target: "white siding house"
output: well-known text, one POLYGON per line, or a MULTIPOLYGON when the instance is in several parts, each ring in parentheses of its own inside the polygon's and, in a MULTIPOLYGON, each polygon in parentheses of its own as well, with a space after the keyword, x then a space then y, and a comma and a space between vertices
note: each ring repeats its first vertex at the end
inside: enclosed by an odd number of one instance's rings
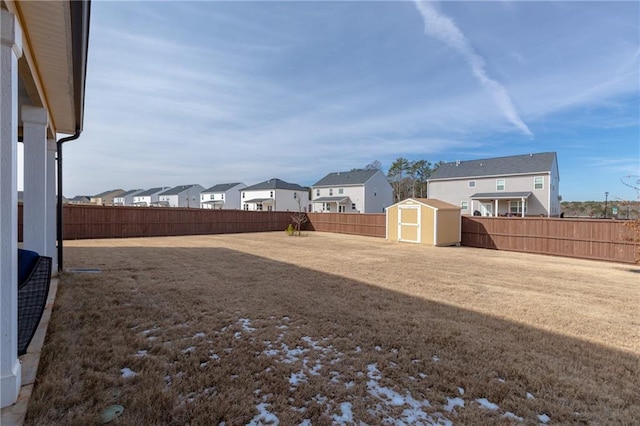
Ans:
POLYGON ((308 189, 297 184, 290 183, 275 178, 244 188, 240 190, 242 206, 243 210, 266 211, 298 211, 299 207, 304 212, 308 211, 309 205, 309 200, 308 189))
POLYGON ((159 194, 160 194, 169 189, 169 187, 155 187, 142 192, 133 196, 132 204, 135 206, 144 207, 148 207, 155 204, 159 201, 159 194))
POLYGON ((201 185, 195 184, 189 185, 180 185, 172 188, 159 194, 158 205, 160 206, 173 207, 196 208, 200 208, 200 194, 204 189, 201 185))
POLYGON ((497 216, 513 215, 518 216, 545 216, 556 217, 560 215, 559 176, 556 152, 548 152, 523 155, 446 163, 440 166, 428 181, 428 198, 435 198, 459 206, 463 215, 497 216))
POLYGON ((240 190, 246 187, 246 184, 237 182, 235 183, 227 183, 215 185, 203 191, 200 195, 200 207, 204 209, 241 209, 240 196, 240 190))
POLYGON ((312 200, 314 212, 342 212, 365 213, 383 213, 385 208, 391 205, 393 201, 393 189, 387 178, 381 170, 355 170, 348 172, 337 172, 328 174, 312 186, 312 200))
POLYGON ((129 206, 133 205, 133 197, 138 194, 145 191, 142 189, 133 189, 135 190, 130 190, 123 193, 113 198, 113 206, 129 206))

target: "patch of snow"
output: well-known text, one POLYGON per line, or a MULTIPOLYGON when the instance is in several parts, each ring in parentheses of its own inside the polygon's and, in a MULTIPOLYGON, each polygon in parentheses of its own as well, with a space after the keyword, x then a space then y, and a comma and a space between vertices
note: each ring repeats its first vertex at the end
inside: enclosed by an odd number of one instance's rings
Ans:
POLYGON ((505 383, 506 381, 506 380, 502 378, 498 378, 497 381, 499 381, 501 383, 505 383))
POLYGON ((284 316, 283 315, 282 320, 287 321, 291 320, 290 319, 288 316, 284 316))
POLYGON ((319 405, 325 405, 328 400, 328 398, 319 394, 317 394, 311 399, 314 401, 319 405))
POLYGON ((275 328, 282 329, 286 329, 290 328, 286 325, 280 325, 275 328))
POLYGON ((158 337, 156 336, 149 336, 148 335, 147 340, 152 341, 154 341, 158 339, 158 337))
POLYGON ((526 398, 530 400, 531 400, 535 399, 534 395, 528 392, 526 394, 526 398))
POLYGON ((427 377, 427 375, 423 373, 419 373, 419 375, 418 373, 419 377, 423 379, 427 377))
POLYGON ((451 412, 453 411, 455 407, 459 407, 464 408, 465 404, 463 399, 458 397, 450 398, 447 397, 447 404, 443 407, 445 411, 451 412))
POLYGON ((191 346, 181 351, 184 354, 191 353, 189 352, 193 352, 197 349, 196 348, 195 346, 191 346))
POLYGON ((130 378, 134 377, 138 375, 139 374, 135 372, 126 367, 120 370, 121 373, 123 378, 130 378))
POLYGON ((397 348, 392 348, 390 352, 394 354, 397 354, 399 352, 397 348))
POLYGON ((464 395, 465 391, 462 387, 458 387, 458 391, 460 395, 464 395))
POLYGON ((133 356, 140 358, 141 358, 147 355, 148 354, 147 350, 140 350, 133 356))
POLYGON ((349 389, 355 386, 355 382, 353 381, 348 381, 350 382, 346 382, 345 385, 346 388, 349 389))
POLYGON ((155 331, 159 329, 159 328, 154 326, 154 327, 143 331, 139 334, 146 336, 155 331))
POLYGON ((500 407, 496 404, 492 403, 485 398, 481 398, 475 400, 480 406, 486 409, 492 410, 496 410, 500 407))
POLYGON ((246 425, 250 426, 267 425, 274 425, 274 426, 279 424, 279 420, 277 416, 267 410, 270 404, 265 403, 261 403, 256 406, 259 413, 246 425))
POLYGON ((238 322, 242 323, 242 326, 244 330, 248 332, 252 332, 256 330, 255 328, 251 327, 251 322, 249 319, 245 318, 240 318, 238 322))
POLYGON ((432 358, 433 361, 435 362, 439 362, 440 360, 441 359, 437 356, 435 354, 432 358))
POLYGON ((511 412, 505 412, 503 415, 503 417, 514 420, 519 422, 523 422, 524 420, 522 417, 518 416, 511 412))
POLYGON ((380 346, 376 346, 375 345, 374 350, 379 351, 383 350, 382 349, 380 346))
POLYGON ((542 414, 537 416, 540 422, 544 424, 548 423, 550 421, 550 417, 549 416, 545 414, 542 414))
POLYGON ((220 360, 220 359, 219 355, 218 355, 214 353, 208 357, 213 360, 220 360))
POLYGON ((206 337, 206 334, 202 332, 198 332, 200 333, 196 333, 193 337, 193 339, 202 338, 206 337))
POLYGON ((203 368, 207 366, 208 364, 208 362, 202 362, 201 364, 200 362, 200 367, 203 368))
POLYGON ((234 333, 234 338, 236 339, 240 339, 242 334, 240 331, 234 333))
POLYGON ((312 423, 310 419, 305 419, 298 425, 301 426, 312 426, 312 423))
POLYGON ((305 383, 307 382, 307 378, 304 372, 302 370, 296 373, 291 373, 291 375, 289 379, 289 383, 293 386, 297 386, 301 383, 305 383))
POLYGON ((361 351, 361 347, 360 346, 356 346, 355 352, 358 353, 362 352, 361 351))
POLYGON ((334 424, 346 425, 347 422, 352 423, 353 421, 352 404, 348 402, 340 403, 340 409, 342 413, 340 416, 336 414, 332 416, 334 424))
POLYGON ((279 351, 275 349, 271 349, 263 351, 263 355, 264 354, 271 357, 275 356, 279 354, 279 351))

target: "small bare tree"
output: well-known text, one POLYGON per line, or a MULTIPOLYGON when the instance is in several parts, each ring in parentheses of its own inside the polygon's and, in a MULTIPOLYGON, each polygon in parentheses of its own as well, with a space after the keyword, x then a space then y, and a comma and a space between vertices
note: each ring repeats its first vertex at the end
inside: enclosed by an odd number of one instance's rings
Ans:
POLYGON ((308 218, 306 214, 306 206, 303 211, 301 204, 301 198, 297 197, 298 208, 298 212, 292 216, 292 220, 294 225, 294 235, 301 236, 301 229, 303 224, 308 222, 308 218))
MULTIPOLYGON (((636 217, 636 219, 627 222, 627 226, 630 231, 630 235, 629 240, 636 244, 636 255, 635 262, 640 264, 640 218, 636 217)), ((625 185, 635 190, 637 195, 637 198, 640 199, 640 176, 636 175, 629 175, 621 179, 621 182, 625 185)))

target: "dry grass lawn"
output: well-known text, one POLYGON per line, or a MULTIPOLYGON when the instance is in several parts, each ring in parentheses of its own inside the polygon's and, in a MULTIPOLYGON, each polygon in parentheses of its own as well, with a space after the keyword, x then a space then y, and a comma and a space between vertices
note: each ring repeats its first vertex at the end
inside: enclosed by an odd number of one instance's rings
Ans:
POLYGON ((66 242, 66 267, 101 268, 101 274, 63 274, 26 423, 84 425, 98 423, 101 411, 113 403, 122 405, 125 412, 112 423, 126 425, 176 424, 211 425, 280 424, 284 425, 367 424, 636 424, 640 416, 639 360, 640 352, 639 328, 640 276, 638 269, 627 265, 457 247, 439 248, 389 242, 380 239, 321 233, 292 237, 273 233, 66 242))

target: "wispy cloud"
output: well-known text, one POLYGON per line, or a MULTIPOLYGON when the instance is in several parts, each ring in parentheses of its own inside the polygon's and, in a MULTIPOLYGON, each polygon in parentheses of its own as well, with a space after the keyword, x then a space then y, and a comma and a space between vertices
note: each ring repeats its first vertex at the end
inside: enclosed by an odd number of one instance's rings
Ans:
POLYGON ((474 75, 485 88, 490 92, 499 108, 509 121, 528 137, 534 135, 519 115, 512 100, 504 86, 495 80, 489 77, 485 69, 486 64, 484 59, 476 52, 470 42, 452 20, 435 9, 431 3, 417 0, 415 2, 417 8, 424 20, 426 34, 443 42, 461 54, 469 64, 474 75))

